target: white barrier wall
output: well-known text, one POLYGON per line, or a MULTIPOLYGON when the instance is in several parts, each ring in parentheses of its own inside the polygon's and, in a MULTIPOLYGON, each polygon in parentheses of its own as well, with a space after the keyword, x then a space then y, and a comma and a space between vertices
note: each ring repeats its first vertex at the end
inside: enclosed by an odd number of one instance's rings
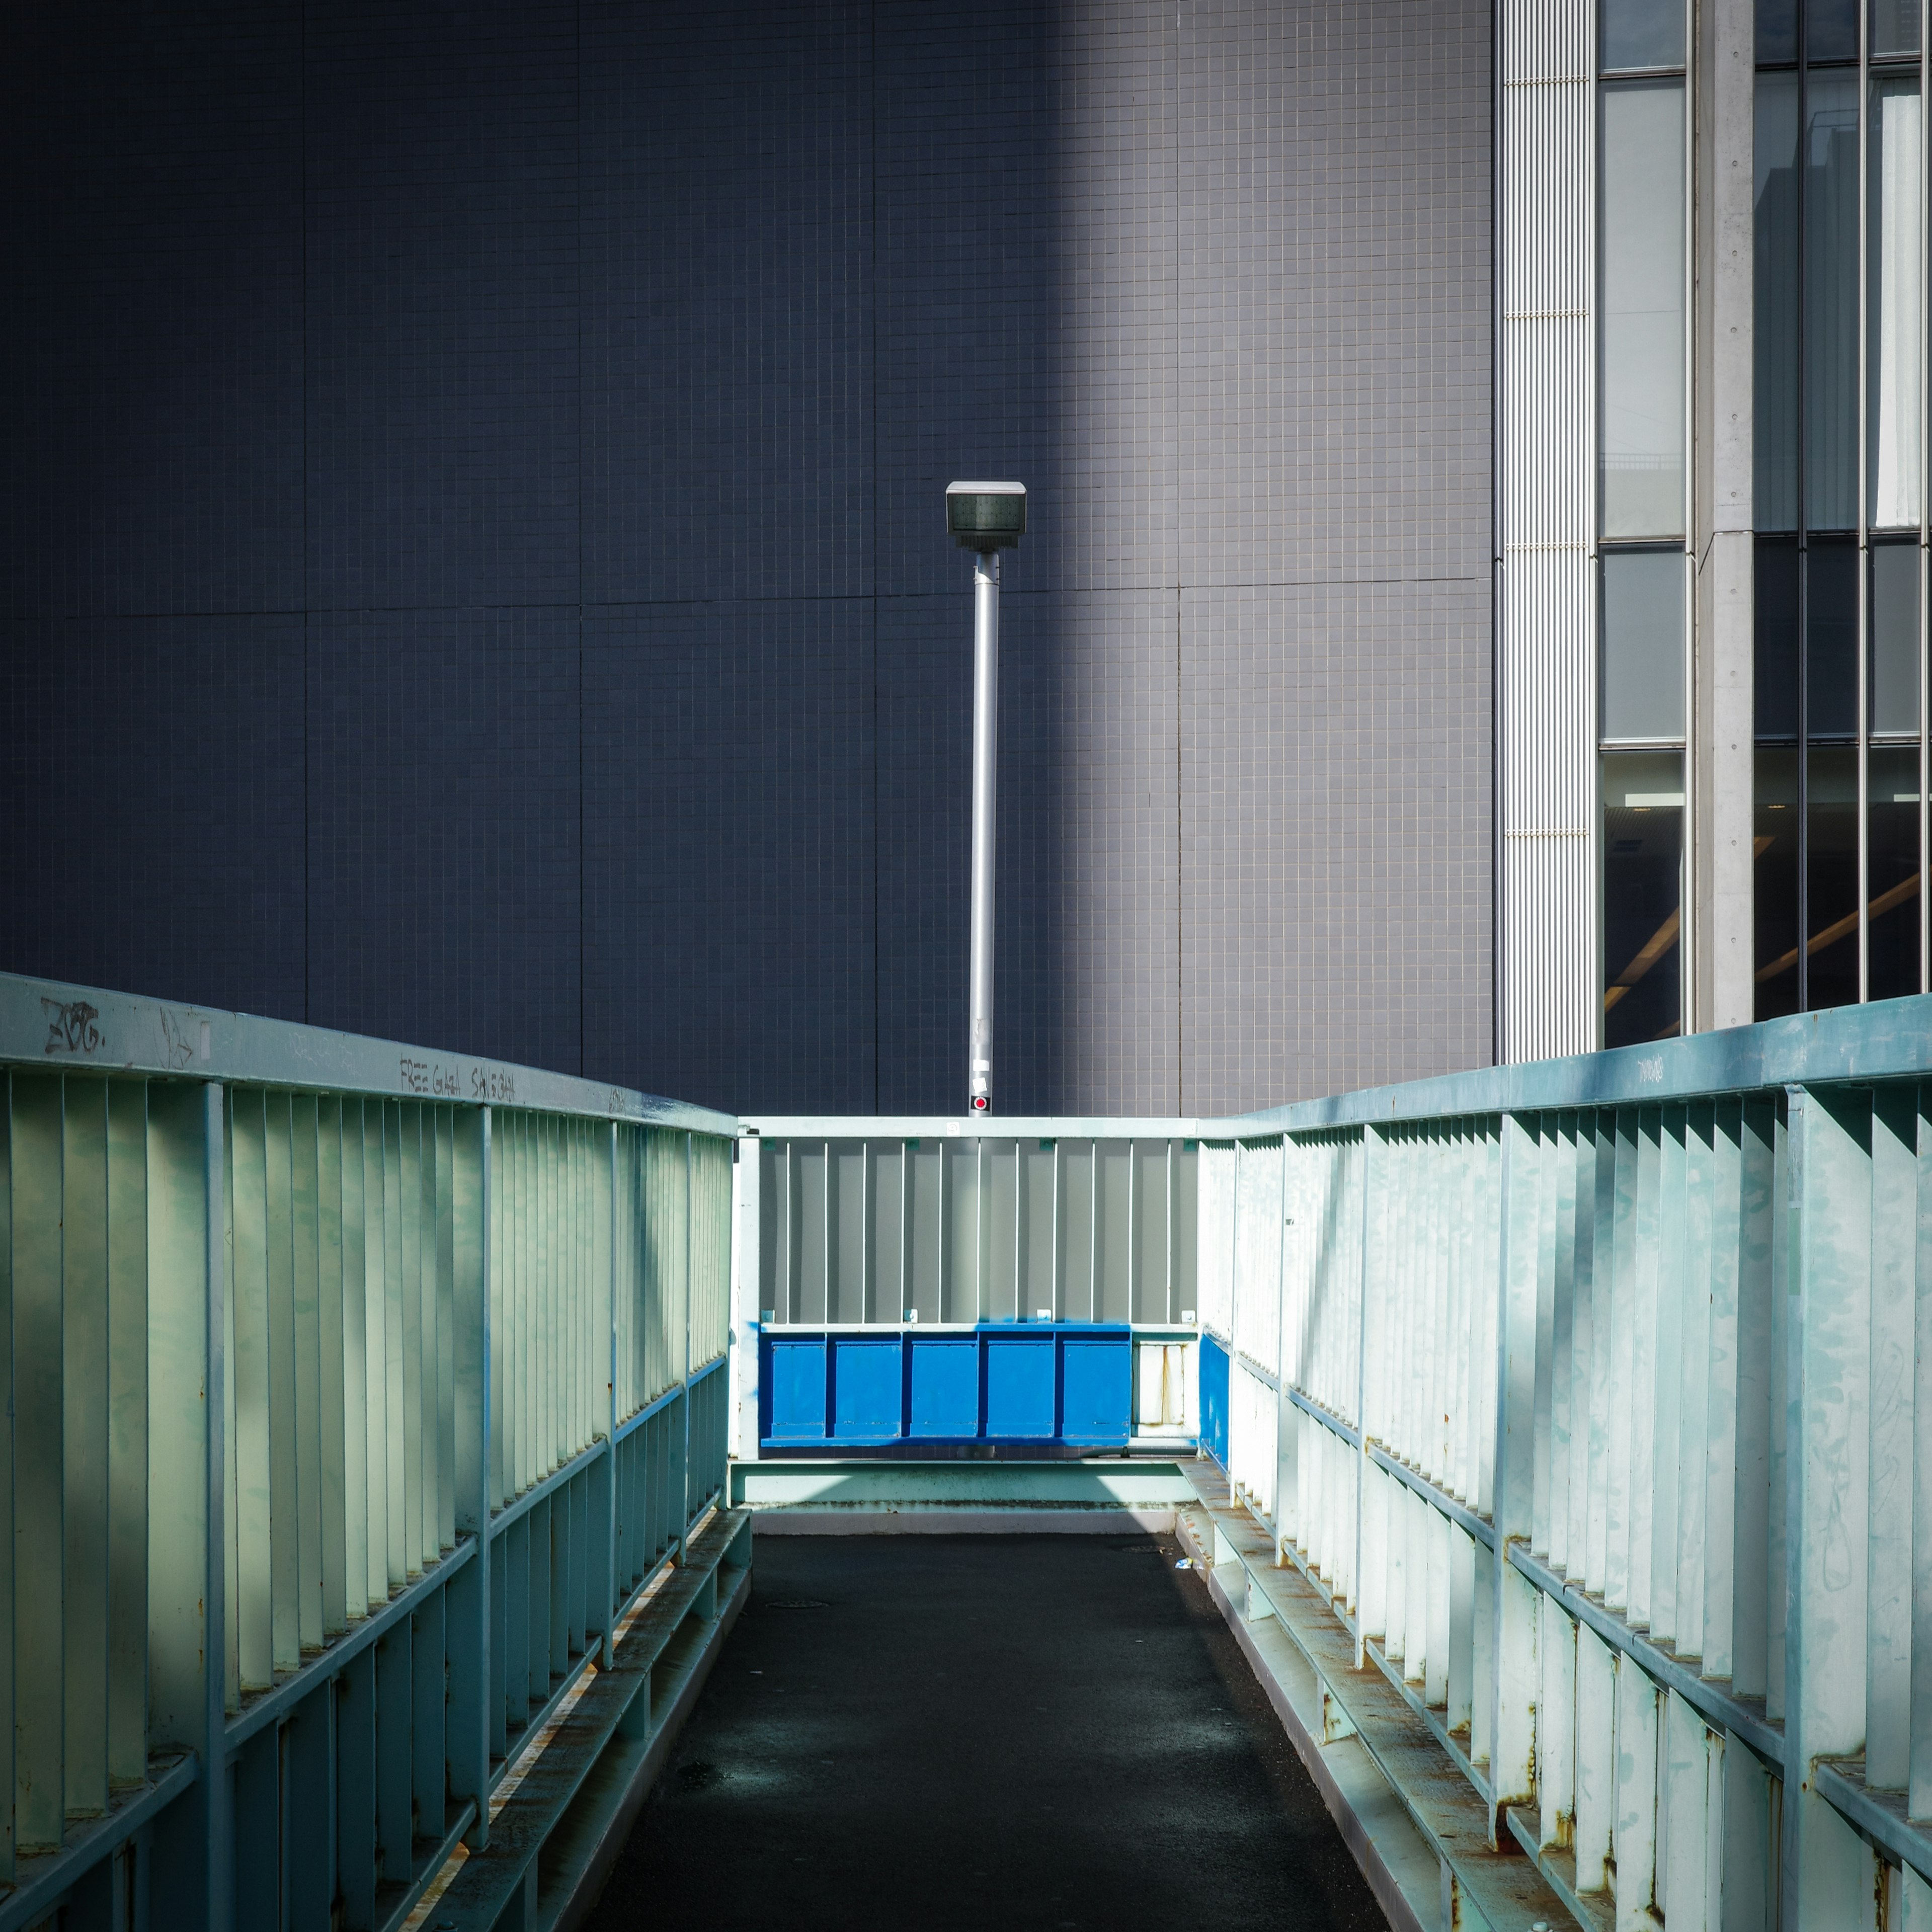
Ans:
POLYGON ((1932 1839, 1914 1820, 1932 1803, 1932 1088, 1882 1079, 1334 1126, 1203 1143, 1198 1184, 1202 1324, 1229 1356, 1226 1449, 1230 1480, 1354 1635, 1359 1656, 1399 1688, 1488 1807, 1497 1838, 1513 1833, 1586 1915, 1618 1926, 1871 1928, 1925 1922, 1932 1839))

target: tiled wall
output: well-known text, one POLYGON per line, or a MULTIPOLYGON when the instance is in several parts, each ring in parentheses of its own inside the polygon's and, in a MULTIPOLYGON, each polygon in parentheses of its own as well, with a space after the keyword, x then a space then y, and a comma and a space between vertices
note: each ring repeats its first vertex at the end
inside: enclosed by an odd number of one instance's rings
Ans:
POLYGON ((10 433, 0 441, 0 964, 514 1057, 746 1109, 946 1109, 962 1089, 970 567, 938 527, 949 477, 1016 475, 1033 490, 1033 534, 1005 562, 998 1104, 1002 1109, 1214 1111, 1484 1062, 1490 1057, 1489 12, 1478 4, 1015 0, 961 17, 931 0, 296 6, 38 11, 16 41, 0 366, 10 433))

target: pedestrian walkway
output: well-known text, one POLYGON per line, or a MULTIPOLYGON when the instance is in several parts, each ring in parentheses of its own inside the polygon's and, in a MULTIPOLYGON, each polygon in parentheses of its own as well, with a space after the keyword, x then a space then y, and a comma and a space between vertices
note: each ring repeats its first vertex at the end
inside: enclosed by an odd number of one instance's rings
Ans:
POLYGON ((598 1932, 680 1922, 745 1928, 1261 1928, 1380 1932, 1386 1922, 1198 1576, 1178 1570, 1171 1537, 772 1537, 756 1544, 753 1594, 589 1924, 598 1932))

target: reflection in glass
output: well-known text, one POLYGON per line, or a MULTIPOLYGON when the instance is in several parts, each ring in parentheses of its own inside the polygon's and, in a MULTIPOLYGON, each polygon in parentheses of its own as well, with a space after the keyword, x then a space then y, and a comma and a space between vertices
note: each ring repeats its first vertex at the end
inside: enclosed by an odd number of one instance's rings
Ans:
POLYGON ((1797 899, 1800 825, 1798 808, 1798 754, 1796 750, 1758 748, 1754 755, 1754 876, 1755 992, 1754 1018, 1763 1021, 1798 1010, 1797 899))
POLYGON ((1918 750, 1914 747, 1873 747, 1868 754, 1868 996, 1874 999, 1900 997, 1919 991, 1920 878, 1918 750))
POLYGON ((1807 760, 1806 1010, 1813 1010, 1856 1003, 1858 998, 1858 916, 1857 753, 1852 746, 1811 748, 1807 760))
POLYGON ((1867 388, 1870 416, 1868 439, 1870 523, 1875 527, 1916 526, 1918 520, 1923 343, 1921 304, 1921 110, 1916 75, 1876 76, 1874 80, 1868 194, 1870 224, 1867 388))
POLYGON ((1812 62, 1850 61, 1858 58, 1858 0, 1807 0, 1805 9, 1807 59, 1812 62))
POLYGON ((1607 739, 1682 739, 1684 734, 1684 564, 1682 550, 1606 551, 1602 552, 1603 617, 1602 620, 1603 703, 1601 736, 1607 739))
POLYGON ((1917 52, 1920 43, 1920 0, 1871 0, 1868 50, 1874 57, 1917 52))
POLYGON ((1684 94, 1681 80, 1606 86, 1602 94, 1603 182, 1602 472, 1603 533, 1608 537, 1680 536, 1684 530, 1684 94))
POLYGON ((1856 732, 1857 692, 1858 553, 1855 537, 1811 538, 1807 563, 1805 613, 1807 729, 1810 739, 1853 737, 1856 732))
POLYGON ((1797 0, 1755 0, 1755 57, 1759 64, 1796 61, 1797 56, 1797 0))
POLYGON ((1682 757, 1681 752, 1606 752, 1602 758, 1604 880, 1604 1045, 1620 1046, 1668 1037, 1680 1030, 1682 1016, 1681 887, 1683 818, 1682 757))
POLYGON ((1795 536, 1758 537, 1754 547, 1754 733, 1757 739, 1796 739, 1798 726, 1799 565, 1795 536))
POLYGON ((1754 462, 1756 526, 1763 530, 1795 530, 1797 524, 1799 248, 1797 158, 1799 76, 1790 72, 1760 75, 1756 80, 1754 139, 1754 462))
POLYGON ((1916 542, 1875 544, 1871 552, 1868 688, 1870 703, 1869 730, 1875 734, 1916 735, 1918 716, 1919 554, 1916 542))
POLYGON ((1602 0, 1600 70, 1681 67, 1684 64, 1684 0, 1602 0))
POLYGON ((1826 70, 1808 74, 1804 160, 1804 393, 1807 520, 1814 529, 1850 529, 1857 525, 1858 260, 1858 78, 1855 71, 1826 70))

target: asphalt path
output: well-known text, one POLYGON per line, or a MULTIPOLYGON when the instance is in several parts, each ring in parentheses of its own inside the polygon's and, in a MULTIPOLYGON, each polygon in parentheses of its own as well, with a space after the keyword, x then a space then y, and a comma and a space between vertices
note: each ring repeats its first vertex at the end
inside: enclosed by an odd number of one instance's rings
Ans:
POLYGON ((1197 1574, 1179 1569, 1172 1538, 1126 1535, 768 1537, 755 1543, 752 1594, 589 1922, 596 1932, 678 1922, 715 1928, 1259 1928, 1382 1932, 1385 1921, 1197 1574))

